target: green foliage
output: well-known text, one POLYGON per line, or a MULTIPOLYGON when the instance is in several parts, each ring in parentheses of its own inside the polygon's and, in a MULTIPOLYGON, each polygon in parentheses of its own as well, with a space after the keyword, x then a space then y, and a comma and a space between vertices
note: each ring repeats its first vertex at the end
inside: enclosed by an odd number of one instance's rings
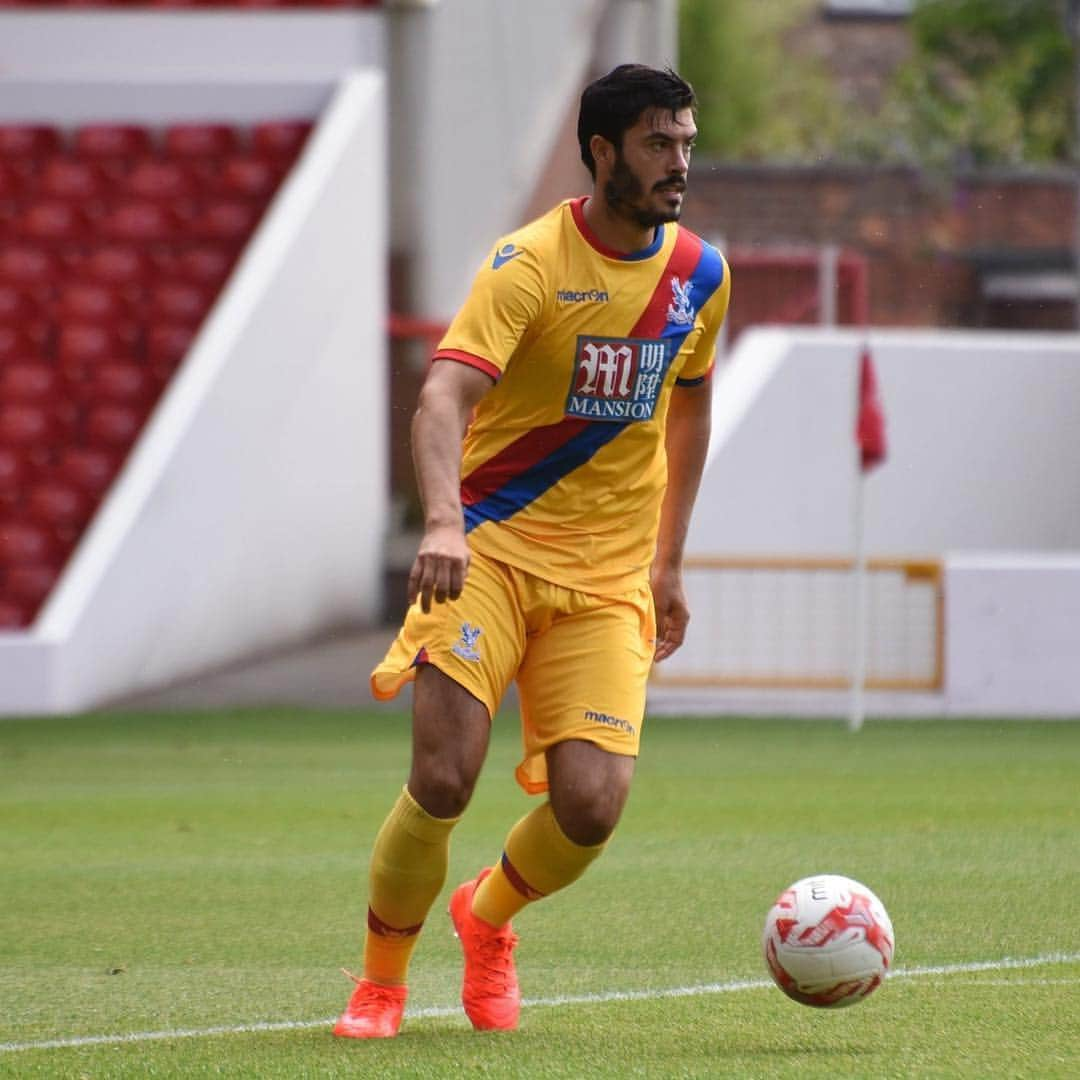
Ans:
POLYGON ((719 156, 747 160, 774 159, 813 159, 827 153, 838 137, 842 118, 824 70, 810 58, 791 54, 784 46, 784 36, 816 7, 815 0, 682 0, 680 7, 680 67, 698 94, 702 121, 699 145, 703 151, 719 156))
POLYGON ((682 68, 697 90, 701 103, 701 146, 709 153, 738 160, 817 160, 824 158, 863 162, 913 162, 934 167, 1069 161, 1076 141, 1074 46, 1065 27, 1065 0, 917 0, 909 23, 913 54, 895 73, 882 106, 874 115, 850 102, 842 102, 822 63, 797 49, 797 27, 813 17, 821 5, 807 0, 683 0, 680 7, 682 68))
POLYGON ((910 21, 915 50, 912 58, 897 74, 895 91, 888 108, 888 118, 900 135, 903 154, 937 166, 1067 161, 1073 140, 1073 49, 1066 31, 1061 0, 920 0, 910 21))

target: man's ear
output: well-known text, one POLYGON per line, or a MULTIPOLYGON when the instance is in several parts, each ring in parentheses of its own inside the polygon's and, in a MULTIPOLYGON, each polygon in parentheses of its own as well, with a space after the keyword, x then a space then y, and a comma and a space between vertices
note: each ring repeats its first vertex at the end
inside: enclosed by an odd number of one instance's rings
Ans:
POLYGON ((602 135, 594 134, 590 139, 589 145, 594 159, 598 165, 602 163, 605 167, 609 168, 613 165, 615 153, 614 145, 602 135))

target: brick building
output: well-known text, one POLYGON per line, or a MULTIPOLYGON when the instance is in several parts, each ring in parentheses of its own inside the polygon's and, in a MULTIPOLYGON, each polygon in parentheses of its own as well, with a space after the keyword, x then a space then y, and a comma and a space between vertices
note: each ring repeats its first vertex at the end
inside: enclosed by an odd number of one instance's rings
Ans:
MULTIPOLYGON (((875 325, 1069 329, 1076 325, 1076 279, 1073 267, 1077 206, 1077 177, 1067 169, 980 172, 948 177, 929 175, 914 169, 829 166, 800 167, 696 162, 684 223, 707 237, 720 239, 736 260, 740 251, 788 249, 811 250, 830 243, 864 257, 868 268, 869 320, 875 325)), ((790 281, 784 274, 756 275, 743 287, 763 290, 779 311, 790 281)), ((739 309, 739 283, 736 279, 733 316, 739 309)))

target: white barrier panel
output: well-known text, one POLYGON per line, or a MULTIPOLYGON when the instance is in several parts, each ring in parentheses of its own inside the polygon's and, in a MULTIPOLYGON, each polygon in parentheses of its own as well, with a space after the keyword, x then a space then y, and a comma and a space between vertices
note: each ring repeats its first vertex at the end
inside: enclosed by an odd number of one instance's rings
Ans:
POLYGON ((379 73, 357 73, 344 80, 237 268, 30 634, 0 636, 0 714, 75 711, 304 639, 335 626, 371 624, 380 615, 386 492, 385 278, 386 216, 383 78, 379 73))
POLYGON ((950 713, 980 715, 1058 715, 1080 717, 1080 554, 1054 556, 1031 553, 1016 556, 976 554, 951 556, 946 568, 947 620, 946 649, 947 695, 950 713))
POLYGON ((302 78, 328 85, 355 70, 383 66, 382 11, 239 10, 98 9, 37 10, 26 8, 0 11, 0 107, 10 100, 5 94, 8 82, 26 77, 49 82, 110 78, 136 84, 166 79, 185 84, 197 92, 199 84, 223 78, 235 83, 302 78))
MULTIPOLYGON (((1080 550, 1080 503, 1064 478, 1070 462, 1080 461, 1080 425, 1075 420, 1080 394, 1080 334, 1010 334, 939 331, 872 331, 870 339, 888 435, 888 459, 867 478, 865 505, 866 550, 871 556, 941 557, 950 550, 1080 550)), ((754 330, 743 335, 733 355, 716 375, 714 438, 687 542, 687 555, 850 555, 856 463, 854 437, 858 357, 864 337, 857 331, 754 330)))
MULTIPOLYGON (((888 459, 865 479, 865 547, 872 558, 920 557, 945 563, 944 692, 868 693, 865 704, 869 715, 1080 715, 1080 602, 1076 580, 1080 548, 1080 505, 1069 469, 1080 457, 1080 428, 1075 419, 1080 393, 1080 334, 874 331, 869 335, 888 431, 888 459), (953 558, 951 551, 978 550, 979 556, 953 558)), ((758 329, 745 334, 715 380, 713 440, 685 550, 689 561, 747 558, 851 557, 853 550, 853 504, 858 474, 854 437, 858 359, 865 337, 860 331, 758 329)), ((650 691, 650 708, 657 711, 738 712, 843 716, 849 707, 846 693, 668 686, 662 673, 650 691)), ((687 661, 711 644, 714 600, 706 589, 692 592, 687 661)), ((772 655, 754 655, 756 669, 782 671, 784 658, 779 644, 772 655)))
MULTIPOLYGON (((746 558, 687 559, 683 583, 696 611, 691 631, 681 649, 653 671, 653 686, 835 688, 850 686, 852 659, 853 560, 840 558, 746 558)), ((940 565, 924 560, 870 560, 867 570, 867 687, 933 691, 941 688, 941 644, 943 638, 940 565)))

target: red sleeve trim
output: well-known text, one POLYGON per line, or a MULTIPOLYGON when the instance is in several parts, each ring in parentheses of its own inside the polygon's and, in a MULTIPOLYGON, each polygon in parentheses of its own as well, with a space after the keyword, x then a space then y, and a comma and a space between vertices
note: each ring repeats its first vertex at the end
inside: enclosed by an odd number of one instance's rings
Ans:
POLYGON ((463 351, 451 349, 440 349, 433 355, 432 360, 446 359, 456 361, 478 369, 488 375, 497 382, 501 375, 500 369, 486 359, 463 351))

